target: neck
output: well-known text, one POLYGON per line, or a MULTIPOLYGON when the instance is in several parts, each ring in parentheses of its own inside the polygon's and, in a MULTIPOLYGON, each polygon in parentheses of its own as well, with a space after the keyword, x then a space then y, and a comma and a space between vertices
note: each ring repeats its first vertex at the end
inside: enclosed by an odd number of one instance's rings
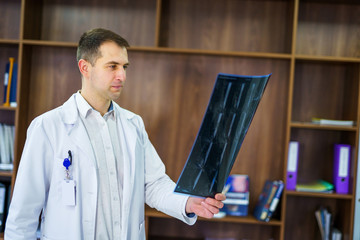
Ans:
POLYGON ((87 94, 87 92, 82 89, 80 92, 80 93, 89 104, 90 106, 101 114, 103 117, 108 110, 110 106, 111 101, 99 98, 97 98, 91 95, 87 94))

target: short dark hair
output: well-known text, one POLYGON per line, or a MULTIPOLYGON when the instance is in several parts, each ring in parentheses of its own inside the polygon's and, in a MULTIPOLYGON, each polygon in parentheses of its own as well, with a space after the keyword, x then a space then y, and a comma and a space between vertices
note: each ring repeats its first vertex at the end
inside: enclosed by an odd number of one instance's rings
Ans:
POLYGON ((92 65, 94 65, 97 59, 101 57, 99 49, 101 45, 105 42, 115 42, 118 46, 127 48, 130 47, 129 43, 122 37, 112 31, 101 28, 96 28, 86 32, 82 34, 81 38, 80 38, 77 50, 77 62, 81 59, 88 61, 92 65))

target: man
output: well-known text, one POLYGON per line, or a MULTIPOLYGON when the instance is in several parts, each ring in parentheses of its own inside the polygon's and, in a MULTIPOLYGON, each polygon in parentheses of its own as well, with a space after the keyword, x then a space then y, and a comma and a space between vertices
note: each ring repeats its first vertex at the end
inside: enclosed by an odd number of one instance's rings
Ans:
POLYGON ((93 29, 83 34, 79 42, 77 56, 78 66, 82 76, 82 88, 61 106, 36 118, 29 127, 16 181, 5 230, 5 239, 35 239, 39 216, 41 212, 41 238, 70 240, 81 239, 144 239, 144 203, 190 224, 195 224, 196 215, 211 218, 223 206, 224 194, 218 194, 213 198, 202 199, 173 194, 175 184, 165 173, 165 167, 148 138, 142 119, 137 115, 119 107, 114 101, 119 98, 126 79, 126 69, 129 64, 127 52, 129 45, 125 39, 110 31, 103 29, 93 29))

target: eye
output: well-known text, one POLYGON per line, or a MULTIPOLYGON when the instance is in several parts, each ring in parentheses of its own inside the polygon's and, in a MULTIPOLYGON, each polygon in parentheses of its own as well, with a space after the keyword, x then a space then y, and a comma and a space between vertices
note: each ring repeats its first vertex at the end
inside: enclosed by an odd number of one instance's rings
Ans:
POLYGON ((116 69, 117 66, 115 65, 109 65, 109 68, 114 69, 116 69))
POLYGON ((128 65, 124 65, 123 68, 125 71, 129 66, 128 65))

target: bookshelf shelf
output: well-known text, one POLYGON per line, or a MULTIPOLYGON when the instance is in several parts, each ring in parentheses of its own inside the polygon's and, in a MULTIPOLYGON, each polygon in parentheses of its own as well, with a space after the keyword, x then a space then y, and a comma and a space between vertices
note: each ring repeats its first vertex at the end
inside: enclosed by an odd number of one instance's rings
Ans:
POLYGON ((229 51, 208 50, 198 49, 192 49, 178 48, 156 47, 139 47, 135 46, 130 48, 130 50, 135 51, 147 51, 151 52, 170 53, 194 54, 200 55, 204 55, 225 56, 246 57, 259 58, 280 59, 284 59, 289 60, 291 59, 291 55, 289 54, 275 53, 271 53, 263 52, 265 53, 257 52, 251 52, 229 51))
POLYGON ((11 178, 13 174, 13 172, 11 171, 6 171, 0 170, 0 177, 6 177, 11 178))
POLYGON ((291 122, 291 127, 294 128, 314 129, 317 130, 325 130, 344 131, 351 131, 355 132, 357 131, 357 127, 355 126, 346 126, 328 125, 321 125, 308 122, 291 122))
POLYGON ((16 111, 16 107, 8 107, 0 106, 0 111, 16 111))
MULTIPOLYGON (((275 226, 281 226, 281 221, 277 220, 273 220, 273 219, 268 222, 259 221, 254 217, 250 214, 248 215, 250 216, 242 217, 227 216, 223 218, 215 218, 209 219, 203 218, 199 218, 198 221, 220 222, 243 223, 246 224, 264 225, 275 226)), ((146 210, 145 217, 164 218, 171 218, 171 217, 156 210, 155 209, 147 208, 146 210)))
POLYGON ((7 44, 16 45, 20 43, 20 40, 12 39, 0 39, 0 44, 7 44))
MULTIPOLYGON (((216 56, 227 56, 242 57, 261 58, 276 59, 280 59, 291 60, 291 54, 273 53, 242 52, 226 51, 211 50, 195 49, 169 48, 165 47, 149 47, 135 46, 131 46, 130 51, 142 52, 173 53, 190 54, 216 56)), ((21 42, 25 45, 43 46, 64 47, 77 47, 77 42, 50 41, 44 40, 22 40, 21 42)))
POLYGON ((77 47, 77 43, 75 42, 71 42, 55 41, 37 40, 24 40, 22 41, 24 45, 45 46, 62 47, 77 47))
POLYGON ((290 191, 286 191, 286 194, 290 196, 294 196, 309 197, 323 198, 338 199, 345 199, 352 200, 353 196, 350 194, 345 194, 327 193, 320 193, 306 192, 290 191))
POLYGON ((296 54, 295 56, 296 60, 310 61, 319 62, 332 62, 351 63, 360 63, 360 58, 350 57, 344 57, 326 56, 318 56, 306 55, 296 54))

